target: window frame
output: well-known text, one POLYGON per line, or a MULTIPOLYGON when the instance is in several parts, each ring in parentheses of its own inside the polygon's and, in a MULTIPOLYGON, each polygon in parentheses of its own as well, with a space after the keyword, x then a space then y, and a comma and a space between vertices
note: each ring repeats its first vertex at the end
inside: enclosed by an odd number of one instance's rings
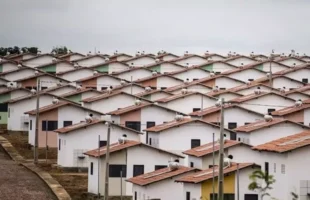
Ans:
POLYGON ((109 166, 109 178, 119 178, 121 177, 120 175, 121 170, 122 172, 122 176, 123 178, 127 177, 127 165, 111 164, 109 166), (115 169, 116 167, 120 169, 115 169), (114 174, 114 173, 118 173, 119 174, 114 174))
POLYGON ((201 140, 199 139, 191 139, 191 149, 195 148, 196 147, 201 146, 201 140), (194 143, 199 141, 199 145, 197 146, 198 145, 194 143), (196 145, 193 145, 194 144, 196 145))
POLYGON ((93 162, 90 162, 90 175, 93 175, 93 162))
POLYGON ((133 165, 133 177, 138 176, 144 174, 144 165, 133 165), (139 173, 136 172, 139 171, 139 173))
POLYGON ((73 121, 63 121, 63 127, 71 126, 73 123, 73 121), (68 126, 66 123, 70 122, 68 126), (66 125, 65 126, 65 124, 66 124, 66 125))

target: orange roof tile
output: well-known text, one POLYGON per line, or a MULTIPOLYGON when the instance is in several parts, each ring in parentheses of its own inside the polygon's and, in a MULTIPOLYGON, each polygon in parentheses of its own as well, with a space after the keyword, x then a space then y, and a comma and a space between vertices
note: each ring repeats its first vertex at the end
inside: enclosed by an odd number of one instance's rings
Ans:
MULTIPOLYGON (((183 154, 189 155, 197 157, 200 157, 205 156, 209 154, 213 153, 213 142, 212 142, 210 143, 209 143, 184 151, 183 154)), ((234 140, 225 140, 224 145, 224 149, 230 148, 230 147, 238 145, 248 145, 234 140)), ((219 150, 219 143, 217 142, 215 142, 214 147, 214 152, 220 151, 219 150)))
POLYGON ((268 151, 282 153, 289 151, 290 151, 303 147, 310 145, 310 131, 303 131, 303 132, 293 135, 275 140, 253 147, 252 149, 260 151, 268 151))
MULTIPOLYGON (((185 176, 182 177, 176 180, 176 182, 195 183, 199 183, 213 178, 218 176, 218 167, 215 167, 214 173, 214 177, 213 174, 213 168, 211 168, 185 176)), ((237 163, 231 163, 231 166, 224 169, 224 174, 232 173, 233 172, 237 171, 237 163)), ((241 170, 250 167, 257 167, 259 166, 254 163, 239 163, 239 170, 241 170)))
POLYGON ((256 94, 254 93, 240 97, 230 100, 229 102, 238 103, 240 103, 248 101, 253 99, 257 99, 257 98, 269 95, 273 95, 282 97, 286 99, 288 99, 294 101, 295 101, 295 100, 281 94, 274 92, 267 92, 261 91, 260 94, 256 94))
POLYGON ((289 114, 310 108, 310 104, 304 104, 306 103, 302 104, 301 106, 292 106, 288 107, 275 111, 274 110, 271 114, 275 116, 284 116, 288 114, 289 114))
POLYGON ((274 118, 270 121, 262 120, 242 126, 240 126, 234 129, 234 131, 239 132, 243 132, 247 133, 258 130, 264 128, 268 127, 282 123, 292 123, 303 127, 308 129, 310 127, 300 124, 296 122, 284 119, 276 118, 274 118))
POLYGON ((180 93, 179 94, 175 94, 175 95, 163 98, 156 100, 156 102, 163 103, 169 102, 177 99, 182 98, 193 95, 202 95, 211 99, 218 100, 215 98, 199 92, 192 92, 190 91, 184 94, 180 93))
POLYGON ((130 182, 137 185, 144 186, 157 182, 167 179, 169 179, 176 176, 184 174, 188 172, 194 172, 199 170, 195 168, 191 168, 183 166, 179 166, 179 168, 175 170, 171 170, 169 167, 160 169, 155 171, 144 174, 134 177, 127 179, 126 181, 130 182))

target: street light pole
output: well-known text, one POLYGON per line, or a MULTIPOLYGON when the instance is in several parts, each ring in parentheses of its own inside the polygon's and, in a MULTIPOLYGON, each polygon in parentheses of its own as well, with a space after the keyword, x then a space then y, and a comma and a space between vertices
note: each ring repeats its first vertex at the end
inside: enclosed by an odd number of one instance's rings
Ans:
MULTIPOLYGON (((36 100, 36 117, 35 132, 35 136, 34 153, 34 164, 37 164, 38 162, 38 137, 39 121, 39 103, 40 93, 39 95, 40 89, 40 79, 37 79, 37 83, 36 100)), ((47 130, 47 127, 46 128, 47 130)))
POLYGON ((218 200, 224 200, 224 188, 223 184, 224 180, 223 181, 224 175, 223 171, 224 165, 224 98, 221 98, 221 104, 220 102, 221 110, 221 115, 220 132, 220 141, 219 158, 219 167, 218 184, 218 200))
MULTIPOLYGON (((107 140, 106 151, 106 155, 105 159, 106 161, 106 165, 105 182, 105 194, 104 196, 105 200, 108 200, 109 196, 109 162, 110 146, 110 123, 108 122, 106 122, 107 126, 108 126, 107 131, 107 140)), ((99 157, 98 159, 100 159, 99 157)))

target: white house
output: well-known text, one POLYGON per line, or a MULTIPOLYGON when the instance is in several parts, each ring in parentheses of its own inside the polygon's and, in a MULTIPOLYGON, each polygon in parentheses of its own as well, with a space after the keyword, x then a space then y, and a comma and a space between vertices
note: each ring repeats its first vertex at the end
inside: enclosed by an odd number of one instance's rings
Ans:
POLYGON ((75 52, 72 52, 68 53, 64 55, 59 56, 57 57, 63 60, 70 61, 72 61, 77 60, 85 57, 85 55, 75 52))
MULTIPOLYGON (((125 92, 129 94, 137 95, 139 93, 143 93, 141 92, 145 91, 145 87, 139 84, 135 83, 126 83, 123 81, 121 81, 121 85, 113 87, 112 90, 113 91, 121 91, 125 92)), ((106 92, 108 91, 104 91, 102 92, 106 92)))
POLYGON ((133 57, 133 56, 123 53, 120 53, 116 52, 108 58, 112 61, 123 61, 133 57))
MULTIPOLYGON (((160 124, 170 121, 174 120, 177 112, 179 111, 169 109, 165 107, 152 103, 140 103, 127 107, 121 108, 106 114, 111 115, 112 120, 116 123, 138 131, 143 131, 143 130, 154 126, 160 124)), ((146 138, 146 134, 141 135, 140 141, 147 144, 146 138)))
POLYGON ((291 91, 287 91, 284 95, 292 99, 299 100, 303 100, 301 101, 305 100, 310 99, 310 95, 299 91, 293 90, 289 90, 291 91))
POLYGON ((215 53, 211 53, 207 51, 208 52, 205 52, 204 56, 209 60, 219 61, 227 59, 226 58, 226 57, 222 55, 215 53))
POLYGON ((90 68, 97 71, 102 73, 106 73, 110 74, 115 73, 129 69, 129 66, 126 64, 119 61, 108 59, 106 57, 106 61, 104 63, 100 63, 95 65, 90 66, 89 68, 90 68))
POLYGON ((0 57, 0 73, 6 72, 18 69, 18 67, 16 63, 12 61, 8 60, 2 60, 0 57))
POLYGON ((113 73, 113 76, 115 76, 121 79, 123 79, 127 81, 134 81, 148 77, 152 75, 152 71, 143 67, 134 67, 124 70, 113 73))
POLYGON ((136 96, 144 98, 152 101, 156 101, 156 100, 169 97, 173 95, 173 94, 170 93, 164 90, 151 90, 153 89, 149 90, 150 89, 146 90, 145 90, 142 92, 135 94, 136 96))
MULTIPOLYGON (((79 122, 65 127, 54 130, 57 134, 58 144, 58 151, 57 164, 64 168, 70 168, 74 167, 81 168, 88 167, 88 157, 84 156, 83 153, 96 148, 106 146, 107 142, 107 133, 108 127, 106 121, 98 119, 94 119, 88 122, 86 121, 79 122)), ((141 132, 136 131, 119 125, 118 124, 110 123, 111 127, 111 131, 110 144, 115 143, 125 134, 129 140, 139 141, 141 132)))
MULTIPOLYGON (((183 158, 182 156, 157 148, 147 145, 137 141, 127 140, 121 139, 119 143, 115 143, 110 145, 109 170, 109 195, 114 196, 120 196, 121 192, 125 196, 133 196, 132 182, 125 182, 125 179, 133 177, 159 169, 167 167, 168 161, 172 158, 183 158)), ((105 162, 106 147, 101 147, 100 149, 96 148, 93 150, 86 152, 85 155, 89 156, 88 179, 88 192, 95 194, 99 193, 104 194, 105 187, 104 183, 105 177, 106 160, 105 162), (99 181, 99 189, 98 186, 98 179, 99 181)))
MULTIPOLYGON (((224 175, 223 180, 223 193, 224 199, 236 199, 245 200, 258 199, 258 195, 259 195, 257 191, 252 191, 248 189, 248 185, 253 181, 249 179, 249 175, 261 167, 253 163, 231 163, 230 165, 226 166, 223 170, 224 175)), ((219 171, 217 166, 213 168, 207 169, 188 175, 181 177, 175 181, 183 185, 183 199, 217 199, 218 187, 217 189, 218 181, 218 177, 219 171), (212 189, 213 183, 215 186, 215 194, 214 198, 212 189), (214 183, 212 182, 214 177, 214 183)))
POLYGON ((250 82, 250 83, 245 84, 229 89, 230 91, 238 93, 242 95, 246 95, 253 94, 257 89, 263 92, 279 92, 279 90, 269 86, 269 85, 261 83, 250 82))
MULTIPOLYGON (((18 98, 12 99, 7 102, 8 104, 8 124, 7 129, 11 131, 28 131, 29 117, 30 116, 23 114, 26 112, 30 110, 32 110, 36 108, 36 95, 32 94, 29 95, 25 96, 23 96, 18 98)), ((40 100, 39 101, 40 107, 46 106, 52 103, 53 98, 58 96, 46 93, 42 93, 40 96, 40 100)))
MULTIPOLYGON (((290 78, 284 75, 272 75, 272 77, 271 81, 272 87, 280 89, 283 88, 286 90, 291 90, 304 86, 306 83, 290 78)), ((270 80, 268 76, 266 76, 266 77, 258 79, 255 80, 255 82, 263 83, 264 84, 270 84, 270 80)))
POLYGON ((38 55, 34 57, 23 60, 22 59, 22 64, 27 66, 30 67, 34 67, 32 68, 45 64, 50 63, 54 60, 57 59, 57 58, 50 54, 42 54, 38 55))
POLYGON ((214 97, 218 99, 223 98, 227 101, 240 97, 244 96, 243 95, 236 92, 234 92, 230 90, 218 90, 218 88, 216 88, 211 91, 206 93, 206 95, 208 95, 214 97))
POLYGON ((179 85, 183 83, 183 80, 179 79, 167 74, 160 74, 156 73, 158 74, 152 74, 151 76, 136 80, 135 82, 142 85, 146 87, 150 87, 153 89, 166 89, 169 87, 171 87, 179 85))
POLYGON ((67 71, 72 70, 74 69, 74 65, 68 61, 60 60, 53 60, 52 62, 43 64, 43 65, 36 66, 35 68, 39 69, 45 72, 53 74, 57 74, 58 73, 67 71))
POLYGON ((234 129, 237 133, 237 140, 247 144, 254 145, 252 146, 258 145, 274 140, 284 137, 289 136, 302 131, 310 129, 310 127, 300 124, 296 122, 284 119, 280 119, 274 118, 275 119, 270 119, 262 120, 242 126, 240 126, 234 129))
POLYGON ((137 99, 141 99, 141 102, 151 102, 149 101, 138 97, 121 91, 113 91, 113 92, 100 95, 86 99, 82 100, 82 105, 88 108, 99 111, 99 112, 106 113, 122 108, 129 106, 134 105, 137 99))
POLYGON ((179 200, 186 199, 183 195, 183 184, 177 183, 175 181, 180 178, 184 176, 192 174, 198 170, 194 168, 191 168, 183 166, 175 165, 177 166, 164 168, 127 179, 126 181, 133 184, 133 199, 137 200, 154 199, 167 200, 171 200, 173 194, 173 199, 177 199, 179 200))
POLYGON ((155 62, 155 59, 153 55, 151 54, 143 54, 139 55, 135 55, 137 56, 121 61, 124 63, 128 65, 128 66, 135 67, 140 67, 148 65, 155 62))
POLYGON ((262 71, 266 73, 269 73, 271 71, 273 74, 281 71, 289 69, 289 66, 285 65, 275 61, 271 61, 267 60, 268 61, 258 61, 260 62, 250 64, 250 66, 257 69, 262 71))
POLYGON ((184 56, 177 58, 173 60, 170 60, 170 61, 183 66, 189 67, 195 65, 201 65, 202 63, 206 63, 208 61, 207 58, 197 55, 193 54, 184 54, 184 56))
POLYGON ((236 69, 229 71, 228 71, 221 73, 227 76, 235 79, 240 80, 244 82, 253 81, 256 79, 258 79, 266 76, 266 73, 262 71, 252 67, 246 67, 242 68, 236 69))
POLYGON ((169 61, 160 61, 156 60, 155 63, 150 64, 145 66, 145 68, 149 69, 149 70, 157 72, 162 74, 175 72, 181 70, 183 70, 185 67, 181 65, 174 63, 173 63, 169 61))
POLYGON ((198 66, 203 69, 210 72, 214 72, 215 74, 219 74, 223 72, 233 70, 237 68, 237 66, 227 63, 223 61, 210 60, 207 62, 205 62, 199 65, 198 66))
POLYGON ((304 64, 307 62, 303 60, 295 57, 282 57, 284 58, 280 58, 276 60, 278 62, 282 64, 286 65, 290 67, 294 67, 299 65, 304 64))
POLYGON ((290 68, 286 70, 275 73, 278 75, 283 75, 289 78, 302 82, 306 84, 308 84, 310 79, 310 69, 309 64, 304 64, 306 65, 302 65, 299 67, 290 68))
POLYGON ((265 170, 268 174, 273 175, 276 182, 272 186, 273 189, 269 191, 271 197, 278 199, 283 199, 288 200, 292 199, 291 193, 293 192, 301 199, 305 200, 309 198, 310 181, 310 174, 308 173, 310 160, 309 153, 310 149, 309 145, 310 145, 310 131, 305 131, 303 132, 298 132, 293 135, 281 138, 253 147, 259 154, 260 161, 262 166, 265 165, 265 170))
POLYGON ((102 94, 102 93, 96 90, 89 88, 88 89, 82 88, 76 88, 76 89, 70 92, 64 93, 59 96, 69 100, 79 104, 82 104, 82 100, 94 97, 102 94))
POLYGON ((76 60, 74 60, 74 64, 75 62, 78 66, 85 67, 89 67, 102 63, 106 62, 106 58, 103 56, 96 54, 92 55, 90 55, 86 57, 81 58, 76 60))
POLYGON ((174 55, 176 54, 169 53, 163 52, 165 53, 159 52, 157 56, 155 57, 158 59, 162 61, 170 61, 178 58, 180 56, 174 55))
POLYGON ((258 61, 256 61, 256 60, 250 57, 245 56, 241 55, 237 56, 233 56, 224 60, 225 62, 239 67, 247 65, 252 64, 258 61))
POLYGON ((196 82, 203 84, 207 86, 221 90, 229 89, 235 87, 239 86, 245 83, 244 81, 238 80, 234 78, 229 77, 224 75, 219 75, 213 76, 213 75, 211 76, 197 80, 196 82))
MULTIPOLYGON (((213 141, 213 132, 215 135, 215 140, 219 139, 220 133, 220 126, 197 119, 192 119, 184 117, 185 118, 178 119, 159 125, 154 126, 145 130, 147 133, 146 137, 149 145, 174 152, 179 154, 188 149, 196 147, 202 145, 200 144, 208 143, 213 141)), ((224 128, 224 133, 227 138, 234 139, 236 135, 235 132, 224 128)))
POLYGON ((295 101, 295 100, 289 98, 283 95, 273 92, 261 92, 258 88, 254 93, 230 100, 229 102, 233 103, 238 104, 242 107, 259 113, 266 114, 273 112, 273 111, 281 109, 281 108, 294 105, 295 101), (266 106, 261 106, 261 105, 265 105, 266 106))
POLYGON ((201 93, 197 92, 188 92, 184 90, 182 93, 176 94, 172 96, 156 100, 159 104, 170 109, 179 111, 183 113, 189 113, 200 110, 201 109, 215 105, 217 99, 201 93))
POLYGON ((94 71, 92 69, 84 67, 79 67, 71 70, 65 71, 60 72, 56 73, 56 75, 71 82, 74 82, 80 79, 81 79, 92 76, 94 73, 94 71))
MULTIPOLYGON (((226 104, 228 105, 224 105, 224 127, 229 129, 233 129, 239 126, 245 125, 249 123, 264 119, 264 115, 260 113, 250 110, 249 110, 238 105, 230 104, 226 104)), ((207 122, 219 124, 221 120, 221 107, 212 106, 207 108, 206 108, 201 111, 198 111, 188 114, 194 118, 201 119, 207 122)))
POLYGON ((78 88, 70 84, 62 84, 64 85, 54 86, 56 87, 51 87, 47 89, 44 90, 44 92, 47 92, 54 95, 60 96, 66 93, 76 91, 77 89, 78 88))
POLYGON ((198 66, 193 66, 195 67, 190 67, 183 69, 170 73, 170 75, 171 75, 184 81, 194 81, 198 80, 202 78, 208 77, 210 74, 211 73, 207 71, 202 69, 198 66))
POLYGON ((36 69, 30 67, 22 66, 20 64, 20 67, 16 69, 1 73, 0 76, 1 77, 6 79, 10 81, 16 81, 16 80, 28 77, 35 75, 36 71, 40 72, 40 70, 36 70, 36 69))
POLYGON ((99 90, 97 91, 105 90, 112 87, 116 87, 121 85, 121 79, 118 78, 108 74, 96 73, 92 74, 94 75, 85 78, 79 79, 75 81, 76 83, 84 88, 91 88, 99 90))
POLYGON ((165 89, 165 91, 174 94, 178 94, 182 92, 182 89, 186 89, 189 92, 194 92, 207 93, 213 90, 211 86, 207 86, 198 82, 199 80, 198 81, 186 82, 182 84, 172 87, 165 89))
MULTIPOLYGON (((46 106, 40 107, 39 111, 39 115, 38 122, 39 120, 38 135, 38 143, 39 147, 44 147, 48 146, 54 148, 58 146, 57 138, 57 134, 53 131, 60 128, 75 124, 81 121, 85 120, 85 116, 90 116, 95 119, 100 119, 103 114, 94 110, 86 108, 74 103, 70 103, 65 101, 61 101, 53 99, 53 100, 50 104, 46 106)), ((34 146, 35 142, 35 138, 36 110, 29 110, 23 114, 29 115, 28 143, 34 146)))

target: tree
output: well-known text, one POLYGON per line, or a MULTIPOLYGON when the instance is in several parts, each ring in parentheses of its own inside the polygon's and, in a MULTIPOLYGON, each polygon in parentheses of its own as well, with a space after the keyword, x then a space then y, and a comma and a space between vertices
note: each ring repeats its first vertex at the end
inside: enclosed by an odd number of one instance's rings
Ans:
POLYGON ((13 46, 15 47, 0 47, 0 56, 5 56, 9 53, 10 54, 21 54, 22 52, 24 53, 29 52, 35 54, 39 53, 38 52, 38 48, 36 47, 24 47, 20 48, 17 46, 13 46))
POLYGON ((249 176, 250 180, 252 180, 253 181, 249 184, 248 189, 252 191, 257 190, 259 191, 260 195, 260 199, 263 200, 264 196, 269 196, 271 195, 267 192, 272 189, 271 185, 276 182, 273 176, 266 173, 261 170, 256 170, 249 176))
POLYGON ((69 53, 69 51, 67 47, 65 46, 57 46, 59 47, 54 47, 51 52, 52 53, 59 54, 62 55, 60 54, 65 54, 69 53))

